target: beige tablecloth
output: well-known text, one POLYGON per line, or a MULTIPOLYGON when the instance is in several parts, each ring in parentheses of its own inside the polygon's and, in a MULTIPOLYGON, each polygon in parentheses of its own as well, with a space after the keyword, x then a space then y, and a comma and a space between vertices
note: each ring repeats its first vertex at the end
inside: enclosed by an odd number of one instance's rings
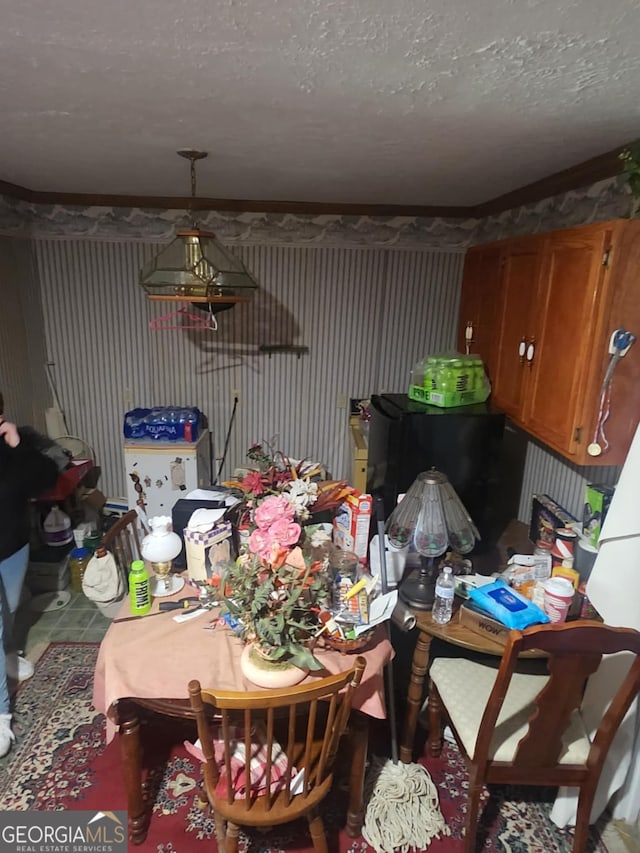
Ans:
MULTIPOLYGON (((177 615, 172 611, 158 615, 110 625, 100 647, 94 678, 93 705, 105 714, 114 702, 124 697, 176 699, 188 699, 187 684, 192 679, 198 679, 203 686, 231 690, 256 690, 255 686, 243 677, 239 665, 243 644, 227 627, 204 630, 218 616, 215 610, 182 623, 176 623, 172 617, 177 615)), ((379 625, 368 647, 361 652, 367 662, 363 678, 353 697, 353 707, 375 718, 386 717, 383 668, 393 658, 393 649, 387 638, 385 626, 379 625)), ((354 655, 344 655, 334 651, 321 650, 314 653, 330 674, 350 669, 354 655)), ((112 739, 116 730, 114 724, 107 719, 107 742, 112 739)), ((126 598, 120 616, 130 615, 129 602, 126 598)), ((191 593, 184 590, 168 600, 177 600, 191 593)), ((159 608, 155 601, 151 613, 159 608)), ((318 678, 328 673, 320 671, 318 678)))

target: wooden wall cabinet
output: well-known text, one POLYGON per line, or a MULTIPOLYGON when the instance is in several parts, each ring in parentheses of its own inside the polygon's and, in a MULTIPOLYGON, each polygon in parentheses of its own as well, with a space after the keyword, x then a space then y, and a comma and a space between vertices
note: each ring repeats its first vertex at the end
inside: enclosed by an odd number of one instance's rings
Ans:
POLYGON ((470 248, 465 256, 460 304, 457 348, 459 352, 476 354, 481 356, 490 379, 492 379, 495 365, 496 345, 497 341, 495 333, 498 321, 500 277, 503 258, 502 249, 498 246, 491 245, 470 248))
MULTIPOLYGON (((482 249, 500 254, 499 269, 491 285, 484 284, 484 290, 498 294, 493 330, 493 348, 490 364, 493 402, 527 432, 577 465, 622 465, 640 418, 640 339, 616 365, 610 390, 609 415, 604 425, 607 445, 597 433, 603 380, 610 362, 609 345, 612 333, 621 327, 640 337, 640 220, 618 220, 504 241, 482 249), (587 451, 592 442, 602 445, 602 454, 595 456, 587 451)), ((466 318, 460 316, 460 331, 463 335, 466 318)))

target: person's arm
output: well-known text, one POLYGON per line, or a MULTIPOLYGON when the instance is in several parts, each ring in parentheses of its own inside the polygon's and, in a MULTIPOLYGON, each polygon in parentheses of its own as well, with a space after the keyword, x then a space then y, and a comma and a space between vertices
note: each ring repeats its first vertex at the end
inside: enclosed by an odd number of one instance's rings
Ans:
POLYGON ((31 430, 23 432, 12 423, 4 420, 0 422, 0 441, 4 441, 8 448, 6 456, 12 479, 21 493, 27 497, 35 497, 55 485, 58 475, 58 468, 55 462, 39 450, 31 430))

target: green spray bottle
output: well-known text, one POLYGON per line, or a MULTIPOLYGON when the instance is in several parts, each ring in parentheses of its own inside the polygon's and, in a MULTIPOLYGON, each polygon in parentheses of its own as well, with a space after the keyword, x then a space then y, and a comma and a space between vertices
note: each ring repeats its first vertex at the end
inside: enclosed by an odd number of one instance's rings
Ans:
POLYGON ((131 568, 129 576, 129 587, 131 614, 141 616, 149 612, 151 604, 150 577, 143 560, 136 560, 131 563, 131 568))

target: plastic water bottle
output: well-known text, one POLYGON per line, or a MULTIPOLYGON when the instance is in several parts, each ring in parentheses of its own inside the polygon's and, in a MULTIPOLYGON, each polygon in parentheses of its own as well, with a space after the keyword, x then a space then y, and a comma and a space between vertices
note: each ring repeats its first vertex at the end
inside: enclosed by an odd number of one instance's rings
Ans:
POLYGON ((137 560, 132 562, 129 578, 130 606, 132 615, 144 615, 151 609, 150 577, 143 560, 137 560))
POLYGON ((435 590, 435 597, 432 612, 432 620, 438 624, 445 624, 449 622, 452 615, 455 587, 451 566, 444 566, 436 581, 435 590))

